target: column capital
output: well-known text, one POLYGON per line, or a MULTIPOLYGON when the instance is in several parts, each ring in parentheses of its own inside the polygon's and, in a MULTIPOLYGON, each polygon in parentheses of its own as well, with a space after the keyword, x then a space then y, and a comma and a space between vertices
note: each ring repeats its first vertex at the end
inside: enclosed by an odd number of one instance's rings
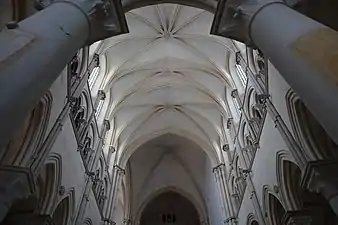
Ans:
POLYGON ((36 185, 33 173, 29 168, 26 168, 14 166, 0 166, 0 190, 1 188, 0 197, 0 221, 2 221, 6 215, 9 210, 11 206, 15 201, 23 199, 36 192, 36 185))
POLYGON ((105 100, 106 96, 106 94, 103 90, 99 90, 98 92, 98 96, 99 100, 105 100))
POLYGON ((95 61, 95 66, 99 66, 100 62, 99 57, 100 55, 96 53, 94 53, 93 57, 92 61, 93 60, 94 63, 95 61))
POLYGON ((261 104, 265 103, 266 99, 267 99, 271 96, 268 94, 264 93, 262 94, 258 94, 258 97, 257 95, 258 100, 261 104))
POLYGON ((230 147, 229 149, 229 144, 225 144, 222 146, 222 150, 226 152, 229 151, 230 147))
MULTIPOLYGON (((128 28, 127 23, 125 18, 122 6, 121 1, 115 0, 63 0, 62 2, 71 4, 81 9, 82 12, 86 14, 90 26, 89 37, 85 45, 90 45, 95 42, 101 40, 114 36, 121 34, 128 33, 128 28)), ((57 3, 57 0, 55 3, 51 3, 53 4, 57 3)))
POLYGON ((311 213, 308 211, 303 210, 301 211, 287 211, 284 216, 282 220, 282 224, 289 225, 311 225, 312 223, 311 213))
POLYGON ((308 162, 305 168, 302 179, 301 184, 302 187, 311 191, 318 193, 322 193, 328 200, 332 197, 338 195, 338 178, 336 174, 338 170, 338 162, 334 161, 324 160, 314 161, 308 162))
POLYGON ((212 168, 212 170, 213 172, 218 171, 222 166, 226 166, 225 165, 224 163, 221 163, 216 166, 212 168))
POLYGON ((231 91, 231 96, 232 98, 236 98, 238 95, 238 91, 239 90, 235 89, 231 91))
POLYGON ((241 1, 237 0, 219 0, 218 3, 214 19, 212 25, 210 34, 212 34, 229 38, 242 42, 248 45, 253 45, 250 35, 250 27, 252 19, 254 18, 257 12, 264 7, 270 4, 276 3, 280 3, 284 4, 282 0, 245 0, 241 1))
POLYGON ((123 220, 123 224, 128 225, 130 225, 132 222, 131 218, 126 218, 123 220))
POLYGON ((231 124, 232 126, 233 118, 232 119, 231 117, 227 119, 227 121, 226 125, 227 129, 230 129, 231 124))
POLYGON ((105 119, 104 121, 104 125, 106 130, 110 130, 110 121, 105 119))
POLYGON ((115 222, 109 218, 103 218, 103 220, 104 224, 111 225, 116 225, 116 222, 115 222))
POLYGON ((109 152, 114 153, 116 150, 114 146, 110 145, 109 148, 109 152))
MULTIPOLYGON (((90 23, 91 29, 90 33, 90 37, 87 44, 90 45, 95 42, 110 37, 128 32, 128 29, 122 6, 121 2, 116 0, 88 0, 84 1, 74 0, 63 0, 63 2, 68 2, 75 5, 85 12, 90 23)), ((37 10, 41 10, 51 4, 49 0, 34 0, 34 6, 37 10)))
POLYGON ((237 218, 235 216, 231 216, 229 217, 223 221, 225 222, 223 223, 227 224, 232 221, 237 221, 237 218))
POLYGON ((114 165, 113 168, 119 173, 117 174, 124 175, 125 173, 125 169, 124 169, 118 165, 114 165))

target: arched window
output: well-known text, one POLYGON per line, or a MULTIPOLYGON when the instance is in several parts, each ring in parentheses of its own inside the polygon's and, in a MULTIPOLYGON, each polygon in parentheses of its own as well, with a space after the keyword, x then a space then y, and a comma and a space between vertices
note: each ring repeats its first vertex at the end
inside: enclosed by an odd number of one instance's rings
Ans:
POLYGON ((89 84, 90 89, 92 89, 93 86, 98 76, 100 71, 100 67, 98 66, 96 66, 92 71, 90 75, 89 76, 88 82, 89 84))
POLYGON ((84 110, 81 108, 77 113, 74 119, 76 129, 78 129, 82 126, 81 125, 84 121, 84 110))
POLYGON ((81 153, 81 154, 83 158, 84 162, 88 163, 91 153, 92 149, 91 151, 92 139, 90 137, 86 136, 81 153))

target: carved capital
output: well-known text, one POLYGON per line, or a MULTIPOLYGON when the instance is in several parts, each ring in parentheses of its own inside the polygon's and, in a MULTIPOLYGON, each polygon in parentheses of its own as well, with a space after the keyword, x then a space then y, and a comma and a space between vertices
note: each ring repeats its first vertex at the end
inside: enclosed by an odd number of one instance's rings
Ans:
POLYGON ((109 218, 104 218, 103 220, 104 224, 111 225, 116 225, 116 223, 109 218))
POLYGON ((224 166, 226 165, 224 163, 220 163, 220 164, 214 167, 213 167, 212 171, 215 172, 219 171, 223 165, 224 166))
POLYGON ((233 118, 228 118, 227 120, 227 124, 226 125, 227 129, 230 129, 231 126, 233 121, 233 118))
POLYGON ((105 128, 107 131, 110 130, 110 124, 109 120, 106 120, 105 118, 104 123, 105 128))
POLYGON ((101 100, 105 100, 106 96, 106 94, 103 90, 99 90, 98 93, 98 99, 101 100))
POLYGON ((219 0, 216 11, 211 30, 211 34, 212 34, 229 38, 239 41, 252 46, 254 45, 251 39, 250 34, 250 25, 251 21, 259 10, 265 6, 272 3, 283 3, 283 0, 253 0, 255 1, 247 0, 219 0))
POLYGON ((100 62, 99 58, 99 54, 95 53, 94 53, 93 57, 92 61, 93 59, 92 63, 93 61, 95 66, 99 66, 100 62))
POLYGON ((7 213, 13 203, 19 200, 24 199, 36 192, 36 185, 34 177, 32 171, 28 168, 19 167, 13 166, 0 166, 0 206, 1 210, 0 215, 0 221, 2 221, 4 217, 7 213))
POLYGON ((128 225, 130 225, 132 222, 133 221, 129 218, 125 218, 123 221, 123 224, 128 225))
POLYGON ((109 152, 114 153, 116 150, 114 146, 110 145, 109 148, 109 152))
POLYGON ((231 91, 231 96, 232 98, 236 98, 238 95, 238 91, 239 90, 235 89, 231 91))
POLYGON ((114 36, 126 33, 128 32, 128 29, 122 6, 121 1, 117 0, 62 0, 65 2, 75 5, 83 11, 87 16, 88 21, 90 25, 90 30, 89 37, 85 45, 90 45, 95 42, 101 40, 114 36))
POLYGON ((257 97, 259 102, 262 104, 265 103, 266 99, 270 97, 270 95, 268 94, 259 94, 257 97))
POLYGON ((325 198, 329 200, 333 197, 338 195, 338 178, 336 174, 338 170, 338 162, 334 161, 323 160, 319 161, 308 162, 302 177, 301 186, 305 189, 307 189, 314 192, 321 193, 325 198))
POLYGON ((114 165, 114 169, 116 170, 119 175, 124 175, 125 173, 125 169, 124 169, 117 165, 114 165))
POLYGON ((225 144, 222 146, 222 150, 225 151, 229 151, 229 144, 225 144))
POLYGON ((282 220, 282 224, 289 225, 311 225, 312 223, 311 213, 309 211, 305 211, 305 210, 303 211, 287 211, 284 216, 282 220))
POLYGON ((224 221, 225 224, 227 224, 232 221, 236 221, 237 220, 236 217, 232 216, 230 217, 229 217, 225 220, 224 221))

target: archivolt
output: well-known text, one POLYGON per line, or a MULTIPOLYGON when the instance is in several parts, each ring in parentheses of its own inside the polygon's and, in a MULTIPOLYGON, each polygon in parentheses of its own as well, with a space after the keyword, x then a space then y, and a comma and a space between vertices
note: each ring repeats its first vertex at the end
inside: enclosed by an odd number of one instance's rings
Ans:
POLYGON ((39 201, 38 212, 41 214, 45 214, 50 215, 52 212, 57 200, 60 186, 61 186, 62 170, 62 159, 60 155, 53 152, 46 161, 44 167, 40 173, 39 176, 40 183, 39 188, 39 201))
POLYGON ((21 166, 25 166, 29 165, 36 156, 40 153, 39 150, 44 140, 49 120, 52 103, 52 95, 48 92, 43 96, 35 107, 27 117, 19 132, 17 132, 13 139, 8 143, 6 152, 0 159, 1 164, 14 165, 21 166))
POLYGON ((337 146, 317 121, 298 96, 294 91, 290 89, 286 95, 286 101, 290 119, 292 128, 297 139, 301 144, 303 148, 304 152, 302 152, 309 161, 337 158, 338 158, 337 150, 337 146))
POLYGON ((301 210, 300 188, 301 172, 298 166, 288 151, 282 150, 277 153, 276 162, 277 168, 276 173, 277 171, 277 182, 280 189, 282 201, 284 204, 286 210, 301 210))

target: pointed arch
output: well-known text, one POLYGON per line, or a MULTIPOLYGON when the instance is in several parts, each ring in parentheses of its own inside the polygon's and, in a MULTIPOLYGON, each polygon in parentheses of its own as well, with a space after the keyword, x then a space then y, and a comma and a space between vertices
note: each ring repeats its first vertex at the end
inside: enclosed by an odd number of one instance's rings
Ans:
POLYGON ((169 192, 173 192, 178 194, 187 199, 193 204, 197 211, 199 216, 200 221, 208 219, 207 214, 207 210, 205 206, 201 206, 195 198, 188 193, 181 189, 176 187, 170 186, 167 187, 158 189, 148 196, 147 197, 137 210, 136 217, 136 221, 140 221, 143 212, 147 205, 154 199, 164 193, 169 192))
POLYGON ((85 225, 93 225, 93 223, 91 219, 90 218, 86 218, 83 223, 85 225))
POLYGON ((264 185, 263 188, 263 207, 265 211, 265 215, 267 216, 269 220, 271 225, 282 225, 282 219, 284 215, 286 212, 284 205, 282 204, 280 200, 270 187, 268 185, 264 185))
POLYGON ((38 209, 39 214, 51 214, 55 205, 57 201, 60 185, 61 187, 62 171, 62 159, 60 155, 56 153, 52 153, 46 161, 44 166, 39 175, 38 182, 39 186, 38 187, 39 202, 38 209))
POLYGON ((338 159, 338 146, 331 138, 324 129, 319 123, 296 93, 296 92, 291 89, 290 88, 286 95, 286 102, 290 120, 292 128, 296 138, 301 145, 303 150, 302 154, 310 161, 319 160, 331 159, 333 158, 338 159))
POLYGON ((55 208, 52 214, 53 222, 54 220, 55 225, 69 225, 74 212, 75 206, 75 201, 74 190, 73 188, 68 191, 68 192, 59 202, 55 208))
POLYGON ((300 210, 302 205, 301 202, 301 189, 300 185, 301 177, 301 171, 299 167, 293 158, 288 151, 282 150, 277 152, 276 158, 277 174, 277 179, 278 187, 280 188, 281 198, 285 206, 286 210, 290 211, 295 210, 300 210))
POLYGON ((7 145, 6 149, 7 149, 3 156, 0 156, 0 163, 2 164, 20 166, 26 166, 30 164, 35 157, 40 153, 39 150, 43 142, 45 137, 50 115, 52 104, 52 96, 50 92, 47 92, 40 100, 35 107, 26 118, 20 129, 16 133, 7 145))
POLYGON ((137 148, 145 143, 150 140, 165 134, 172 134, 180 136, 186 138, 191 141, 195 143, 203 149, 208 156, 211 162, 211 164, 215 166, 219 164, 220 160, 217 155, 217 150, 210 144, 205 142, 205 141, 194 135, 185 131, 175 128, 170 128, 159 130, 157 130, 149 134, 142 136, 131 143, 130 143, 122 149, 120 150, 121 152, 121 156, 120 154, 118 165, 119 165, 124 168, 129 158, 132 154, 137 148))
POLYGON ((247 223, 245 224, 250 225, 259 225, 258 220, 254 214, 253 213, 249 213, 247 217, 247 223))

